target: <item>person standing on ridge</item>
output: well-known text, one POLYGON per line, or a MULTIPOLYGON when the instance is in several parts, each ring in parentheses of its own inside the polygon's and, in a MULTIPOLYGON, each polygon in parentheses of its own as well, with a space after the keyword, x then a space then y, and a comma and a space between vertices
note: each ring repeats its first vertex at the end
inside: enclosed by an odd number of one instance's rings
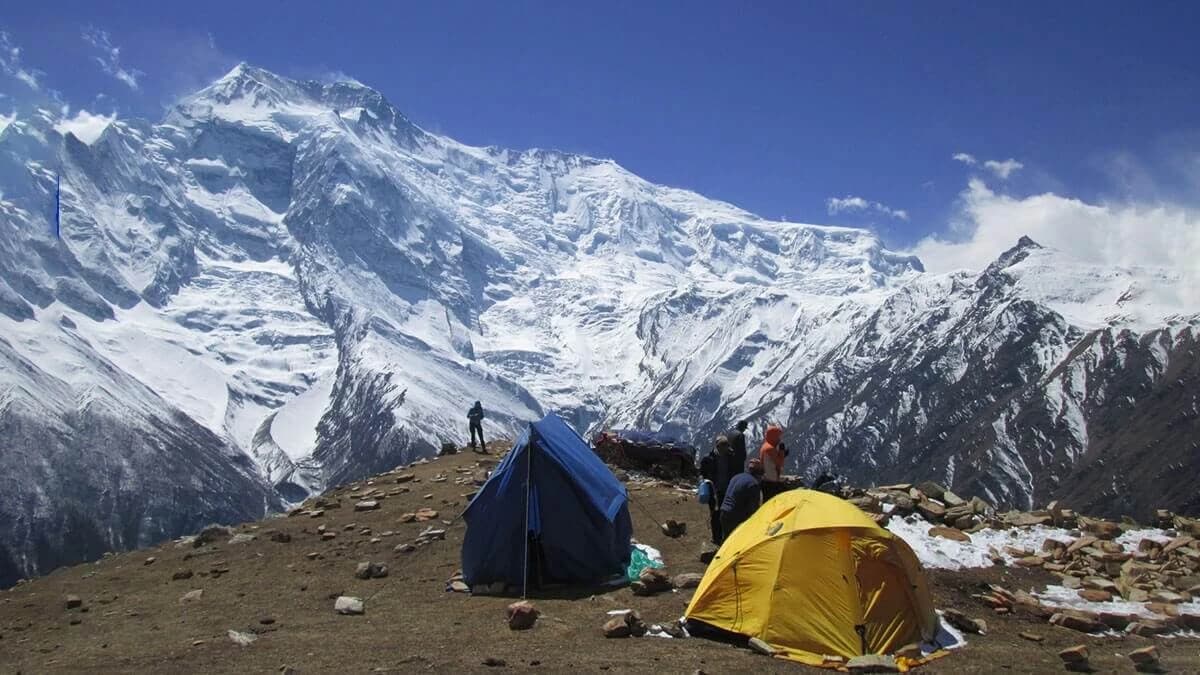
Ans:
POLYGON ((782 442, 783 432, 782 428, 775 424, 770 424, 765 433, 765 439, 760 449, 759 456, 762 466, 762 494, 764 502, 768 500, 783 490, 782 478, 786 451, 782 442))
POLYGON ((482 421, 484 418, 484 412, 480 401, 476 401, 473 406, 469 409, 468 414, 469 427, 471 439, 470 444, 471 449, 475 450, 475 442, 476 436, 478 436, 480 447, 480 452, 487 454, 487 450, 484 441, 482 429, 482 421))
POLYGON ((710 511, 710 528, 713 543, 719 546, 724 541, 720 512, 730 480, 744 470, 742 465, 738 464, 730 443, 726 436, 720 435, 715 438, 715 449, 703 458, 700 463, 700 473, 703 478, 711 482, 713 486, 713 494, 708 502, 710 511))
POLYGON ((763 475, 763 467, 761 461, 752 457, 747 463, 746 471, 738 474, 730 480, 720 510, 721 528, 724 536, 727 540, 739 525, 752 516, 762 503, 762 491, 759 483, 763 475))
POLYGON ((728 435, 734 465, 737 469, 737 473, 745 471, 746 466, 747 454, 745 430, 747 429, 749 423, 745 420, 739 420, 736 425, 735 430, 728 435))

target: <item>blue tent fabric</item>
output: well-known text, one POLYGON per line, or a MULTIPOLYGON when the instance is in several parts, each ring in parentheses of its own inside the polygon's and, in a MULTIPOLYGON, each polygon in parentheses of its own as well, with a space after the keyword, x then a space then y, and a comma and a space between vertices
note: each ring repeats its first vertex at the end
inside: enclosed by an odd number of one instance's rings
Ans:
MULTIPOLYGON (((529 533, 535 535, 541 543, 541 571, 543 580, 557 582, 583 582, 600 580, 623 573, 629 562, 632 527, 626 490, 584 440, 553 412, 538 422, 531 423, 464 512, 467 528, 462 551, 463 576, 467 585, 488 584, 500 581, 523 588, 529 533), (529 507, 527 530, 526 503, 529 507)), ((530 550, 530 568, 534 564, 530 550)))

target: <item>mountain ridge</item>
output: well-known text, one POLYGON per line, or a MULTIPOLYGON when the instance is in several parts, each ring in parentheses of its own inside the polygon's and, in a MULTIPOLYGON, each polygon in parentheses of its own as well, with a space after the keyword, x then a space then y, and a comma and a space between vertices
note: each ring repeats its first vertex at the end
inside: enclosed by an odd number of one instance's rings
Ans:
MULTIPOLYGON (((299 82, 244 64, 170 109, 161 123, 115 120, 90 144, 59 133, 50 111, 19 118, 0 134, 0 218, 12 226, 0 228, 0 396, 27 404, 0 408, 0 426, 48 430, 100 400, 150 411, 123 426, 118 411, 104 413, 116 430, 183 443, 146 449, 141 471, 121 474, 128 493, 192 441, 210 459, 200 484, 238 486, 249 498, 227 502, 209 520, 258 517, 263 509, 433 453, 442 441, 465 441, 464 410, 476 398, 486 403, 488 436, 508 435, 549 408, 559 410, 580 430, 637 425, 682 432, 700 447, 740 417, 784 423, 794 450, 788 469, 810 476, 825 470, 845 471, 864 484, 931 465, 947 468, 941 479, 1002 504, 1021 505, 1062 493, 1078 466, 1104 476, 1135 475, 1108 439, 1120 431, 1088 436, 1101 415, 1133 415, 1104 392, 1126 388, 1140 401, 1164 389, 1173 431, 1149 428, 1164 443, 1166 464, 1200 471, 1183 438, 1193 430, 1196 308, 1181 303, 1183 278, 1169 269, 1086 266, 1024 238, 985 271, 934 275, 866 230, 765 220, 732 205, 643 180, 614 162, 550 150, 517 151, 469 146, 415 126, 374 89, 350 83, 299 82), (62 238, 52 236, 54 167, 62 167, 62 238)), ((52 517, 26 505, 46 478, 10 461, 13 501, 0 504, 25 530, 0 531, 0 541, 27 541, 29 531, 54 528, 52 517)), ((1093 476, 1078 506, 1148 508, 1148 495, 1120 501, 1093 476)), ((53 546, 36 556, 22 543, 22 573, 80 558, 53 546)), ((140 512, 142 519, 175 522, 194 505, 184 502, 140 512)), ((94 453, 119 466, 127 452, 116 439, 102 439, 94 453)), ((5 450, 46 457, 32 437, 5 450)), ((1200 509, 1174 488, 1167 507, 1200 509)), ((125 538, 104 535, 105 547, 129 547, 125 538)), ((84 441, 67 438, 63 450, 77 453, 84 441)), ((65 488, 45 502, 66 504, 65 488)), ((1143 480, 1126 491, 1148 492, 1143 480)))

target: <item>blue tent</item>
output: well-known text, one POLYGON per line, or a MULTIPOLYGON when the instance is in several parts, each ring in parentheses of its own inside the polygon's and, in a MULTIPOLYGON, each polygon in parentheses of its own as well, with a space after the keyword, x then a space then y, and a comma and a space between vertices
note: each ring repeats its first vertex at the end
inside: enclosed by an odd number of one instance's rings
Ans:
POLYGON ((467 528, 462 551, 463 578, 469 586, 502 582, 525 589, 528 582, 592 582, 624 573, 629 561, 632 527, 626 490, 584 440, 553 412, 541 420, 530 424, 472 501, 464 514, 467 528))

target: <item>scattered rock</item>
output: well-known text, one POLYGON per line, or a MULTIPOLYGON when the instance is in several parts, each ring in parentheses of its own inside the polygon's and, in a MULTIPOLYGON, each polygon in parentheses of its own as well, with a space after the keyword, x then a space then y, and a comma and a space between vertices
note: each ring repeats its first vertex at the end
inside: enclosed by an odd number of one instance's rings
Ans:
POLYGON ((416 522, 423 522, 436 519, 439 517, 439 513, 435 510, 425 507, 424 507, 417 510, 414 515, 416 522))
POLYGON ((66 609, 74 609, 82 607, 83 603, 81 598, 76 595, 67 595, 65 598, 65 603, 66 609))
POLYGON ((1126 613, 1102 611, 1098 613, 1097 617, 1099 621, 1108 627, 1117 630, 1125 631, 1129 624, 1133 622, 1137 619, 1136 615, 1126 613))
POLYGON ((192 543, 194 547, 198 548, 232 536, 234 531, 229 527, 218 525, 209 525, 201 530, 195 537, 192 543))
POLYGON ((1108 521, 1088 519, 1080 517, 1079 521, 1082 529, 1099 539, 1104 540, 1109 540, 1116 539, 1121 533, 1120 526, 1116 523, 1108 521))
POLYGON ((1149 592, 1149 598, 1152 602, 1168 604, 1177 604, 1186 602, 1188 600, 1183 595, 1164 589, 1158 589, 1149 592))
POLYGON ((197 601, 201 599, 203 595, 203 589, 194 589, 184 594, 180 599, 180 603, 188 603, 197 601))
POLYGON ((1004 520, 1009 524, 1016 527, 1032 527, 1042 525, 1049 525, 1053 523, 1053 518, 1049 515, 1039 515, 1031 513, 1010 513, 1005 515, 1004 520))
POLYGON ((338 614, 349 615, 359 615, 364 614, 365 610, 363 600, 357 597, 345 596, 340 596, 336 599, 334 609, 338 614))
POLYGON ((950 609, 943 610, 943 618, 952 626, 967 633, 978 634, 985 634, 987 630, 986 622, 980 619, 974 619, 967 616, 958 610, 950 609))
POLYGON ((409 543, 402 543, 394 547, 393 551, 397 553, 410 553, 416 550, 416 548, 413 544, 409 543))
POLYGON ((602 628, 603 633, 606 638, 622 638, 629 637, 631 633, 630 629, 623 616, 618 616, 607 621, 602 628))
POLYGON ((616 616, 604 624, 603 629, 606 638, 640 637, 645 635, 648 629, 638 612, 632 609, 625 611, 622 615, 616 616))
POLYGON ((748 642, 748 647, 757 653, 769 656, 774 656, 777 652, 777 650, 764 641, 756 637, 752 637, 748 642))
POLYGON ((929 498, 941 501, 947 489, 940 484, 932 481, 926 481, 915 485, 916 489, 929 498))
POLYGON ((1134 650, 1126 655, 1140 670, 1144 669, 1149 670, 1153 669, 1158 666, 1160 656, 1156 646, 1149 646, 1134 650))
POLYGON ((711 562, 718 550, 718 548, 713 544, 709 542, 705 542, 702 546, 699 556, 700 562, 707 564, 711 562))
POLYGON ((1091 633, 1101 632, 1105 629, 1105 625, 1099 621, 1097 617, 1088 613, 1069 610, 1054 613, 1049 620, 1051 624, 1059 626, 1080 632, 1091 633))
POLYGON ((1089 657, 1088 647, 1082 643, 1062 650, 1058 654, 1059 658, 1066 664, 1071 665, 1076 665, 1087 664, 1089 657))
POLYGON ((635 595, 647 596, 672 590, 672 583, 670 577, 660 568, 647 567, 639 575, 638 581, 630 585, 635 595))
POLYGON ((945 508, 938 503, 928 500, 924 500, 916 504, 916 508, 927 521, 934 522, 942 522, 945 516, 945 508))
POLYGON ((510 630, 526 630, 532 628, 535 624, 540 613, 529 601, 519 601, 508 605, 506 609, 506 615, 510 630))
POLYGON ((389 572, 386 564, 375 562, 359 562, 356 568, 355 575, 356 578, 364 580, 376 578, 384 578, 388 576, 389 572))
POLYGON ((1026 632, 1019 632, 1018 636, 1026 640, 1037 643, 1043 642, 1045 638, 1042 636, 1034 633, 1026 632))
POLYGON ((1109 591, 1087 588, 1079 591, 1078 592, 1079 597, 1090 602, 1107 602, 1112 600, 1113 596, 1109 591))
POLYGON ((447 583, 447 590, 452 592, 467 593, 472 589, 462 580, 452 580, 447 583))
POLYGON ((321 533, 321 538, 323 541, 327 541, 335 539, 337 537, 337 533, 329 531, 321 533))
POLYGON ((489 667, 506 667, 507 663, 504 659, 500 659, 492 657, 487 657, 482 661, 482 665, 489 667))
POLYGON ((237 545, 252 542, 257 538, 256 535, 248 533, 238 533, 231 538, 228 543, 230 545, 237 545))
POLYGON ((947 506, 952 508, 966 505, 966 501, 951 491, 947 489, 943 493, 939 500, 947 506))
POLYGON ((1171 632, 1172 627, 1165 622, 1146 618, 1138 618, 1138 620, 1129 624, 1126 628, 1126 633, 1136 635, 1143 637, 1150 637, 1171 632))
POLYGON ((1106 578, 1095 576, 1082 578, 1081 584, 1084 589, 1088 589, 1106 591, 1112 594, 1119 593, 1119 589, 1116 583, 1106 578))
POLYGON ((851 673, 894 673, 901 672, 895 660, 892 656, 873 654, 853 657, 845 664, 847 669, 851 673))
POLYGON ((689 589, 696 588, 702 580, 703 575, 698 573, 680 573, 671 578, 671 582, 674 588, 679 589, 689 589))
POLYGON ((143 564, 147 566, 152 565, 157 561, 157 558, 153 556, 146 558, 143 564))
POLYGON ((172 578, 173 581, 186 580, 192 578, 194 575, 193 571, 189 569, 184 570, 180 570, 173 573, 172 578))
POLYGON ((354 509, 356 512, 360 512, 378 510, 380 507, 378 501, 374 500, 363 500, 365 501, 360 501, 355 504, 354 509))
POLYGON ((291 535, 289 533, 278 531, 273 531, 270 535, 270 541, 278 543, 290 543, 292 539, 291 535))
POLYGON ((950 527, 934 526, 928 532, 929 536, 934 536, 956 541, 967 543, 971 542, 971 537, 965 533, 958 529, 950 527))
POLYGON ((244 647, 248 646, 257 640, 258 636, 252 633, 244 632, 240 632, 231 629, 227 631, 227 635, 231 642, 240 646, 244 647))
POLYGON ((685 535, 687 530, 686 523, 676 521, 672 519, 668 519, 661 525, 661 529, 664 535, 670 538, 677 538, 685 535))

